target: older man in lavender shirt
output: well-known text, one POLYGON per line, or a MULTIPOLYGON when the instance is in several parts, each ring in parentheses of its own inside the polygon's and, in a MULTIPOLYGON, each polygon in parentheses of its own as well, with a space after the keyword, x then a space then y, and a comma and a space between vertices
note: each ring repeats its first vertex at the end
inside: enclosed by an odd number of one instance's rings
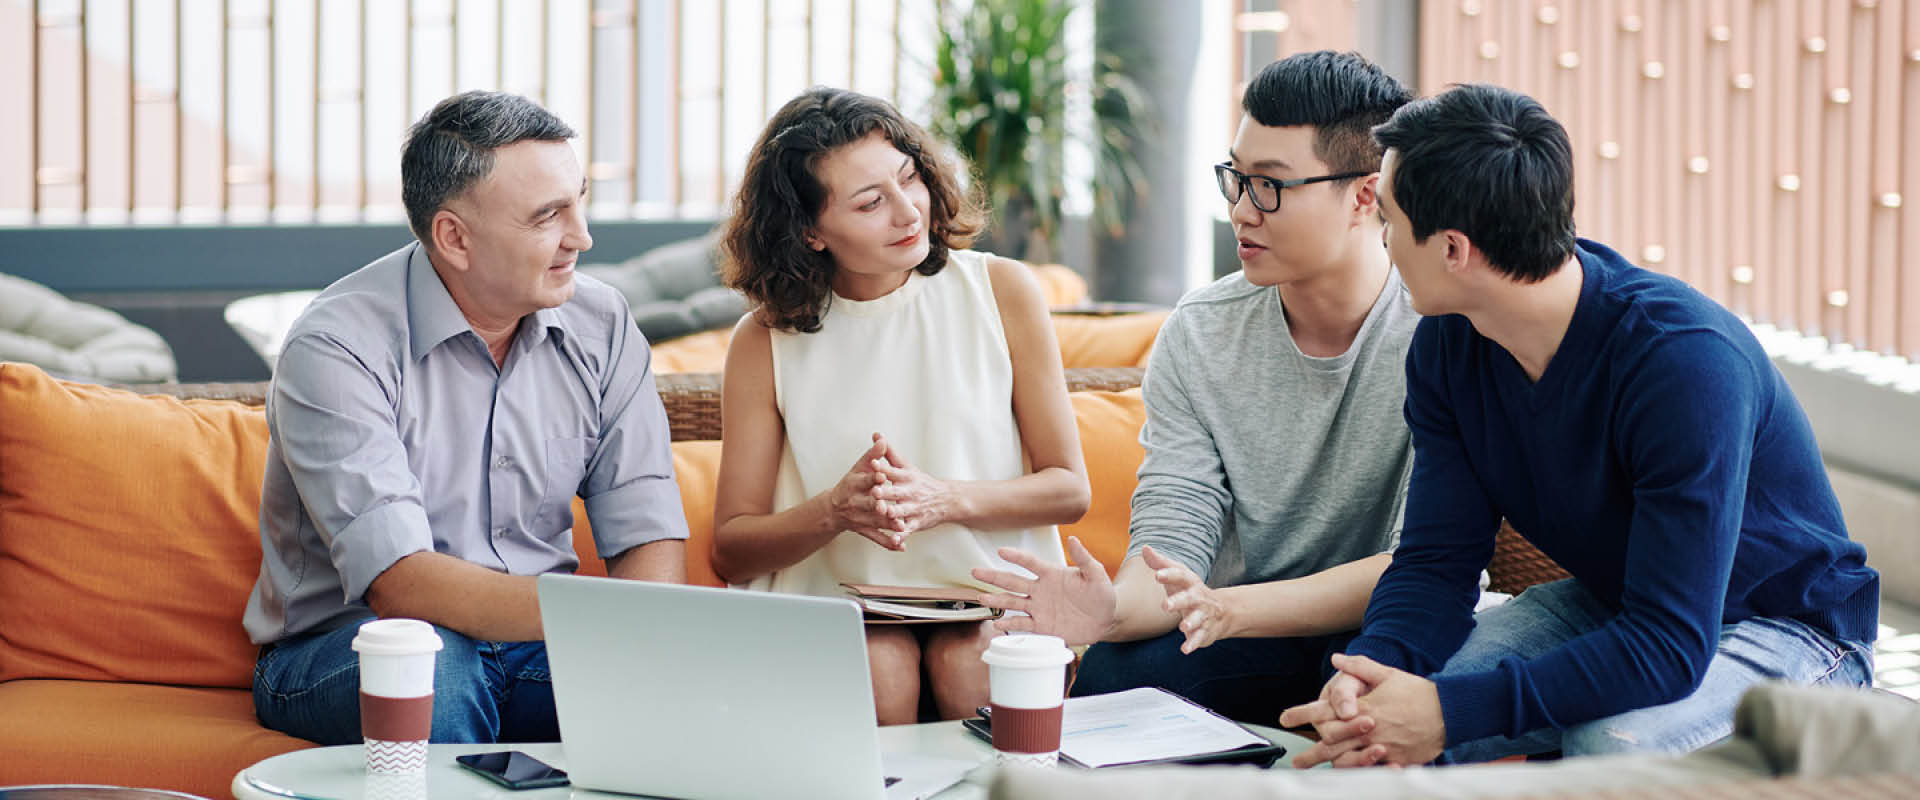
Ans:
POLYGON ((666 418, 649 367, 650 352, 617 291, 572 272, 578 254, 591 247, 584 210, 585 183, 564 123, 524 97, 472 91, 443 101, 411 129, 402 158, 403 193, 418 240, 341 279, 319 296, 290 330, 267 403, 270 442, 261 513, 262 567, 243 621, 262 650, 253 680, 256 711, 266 726, 328 745, 360 741, 357 660, 349 644, 359 624, 375 617, 412 617, 433 623, 446 644, 436 663, 433 742, 549 741, 558 735, 535 588, 535 575, 574 570, 571 501, 583 496, 599 552, 616 578, 683 581, 684 522, 673 477, 666 418))

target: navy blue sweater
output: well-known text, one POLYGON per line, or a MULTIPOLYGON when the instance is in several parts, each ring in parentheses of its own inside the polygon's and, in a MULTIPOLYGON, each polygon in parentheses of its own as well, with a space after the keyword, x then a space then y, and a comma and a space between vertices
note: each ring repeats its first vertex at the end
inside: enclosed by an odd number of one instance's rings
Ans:
POLYGON ((1530 661, 1511 657, 1489 671, 1436 680, 1449 743, 1570 725, 1681 699, 1695 690, 1716 650, 1721 625, 1759 616, 1797 619, 1845 640, 1870 641, 1876 636, 1879 580, 1859 545, 1849 540, 1806 416, 1754 337, 1737 317, 1676 279, 1639 269, 1603 245, 1581 240, 1578 255, 1585 281, 1568 330, 1537 384, 1504 348, 1479 334, 1464 316, 1427 317, 1418 327, 1408 356, 1406 415, 1416 451, 1401 545, 1373 593, 1361 635, 1348 650, 1423 676, 1437 671, 1470 633, 1478 572, 1488 563, 1502 516, 1618 613, 1605 625, 1530 661))

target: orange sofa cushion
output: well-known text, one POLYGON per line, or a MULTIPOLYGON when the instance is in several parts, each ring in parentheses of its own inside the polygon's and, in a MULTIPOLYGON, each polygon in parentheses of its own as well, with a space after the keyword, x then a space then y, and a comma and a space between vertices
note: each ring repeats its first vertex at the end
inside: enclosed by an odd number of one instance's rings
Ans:
POLYGON ((656 374, 688 372, 697 373, 722 372, 731 335, 732 327, 686 335, 652 346, 651 368, 656 374))
POLYGON ((0 610, 0 680, 54 678, 249 688, 256 653, 239 622, 261 561, 256 522, 268 441, 263 411, 234 402, 147 397, 104 387, 58 381, 31 365, 0 363, 0 610))
POLYGON ((1129 543, 1130 500, 1145 453, 1138 437, 1145 418, 1143 399, 1139 388, 1122 391, 1083 391, 1070 393, 1093 496, 1088 513, 1078 522, 1060 527, 1063 546, 1067 536, 1076 536, 1106 568, 1110 576, 1116 574, 1129 543))
MULTIPOLYGON (((1052 318, 1064 368, 1145 366, 1158 332, 1168 315, 1165 310, 1114 315, 1054 314, 1052 318)), ((732 329, 728 328, 683 336, 652 346, 652 370, 657 373, 691 372, 702 373, 723 371, 732 329)))
POLYGON ((1113 315, 1053 314, 1053 322, 1064 366, 1068 368, 1145 366, 1158 333, 1169 313, 1165 310, 1113 315))
POLYGON ((1088 287, 1085 279, 1069 267, 1059 264, 1041 264, 1033 266, 1034 275, 1041 288, 1043 298, 1048 306, 1054 307, 1073 305, 1085 302, 1087 298, 1088 287))
POLYGON ((676 477, 690 536, 686 546, 686 577, 689 584, 718 587, 726 585, 711 566, 714 513, 722 442, 716 440, 675 442, 672 446, 676 477))
MULTIPOLYGON (((676 478, 690 535, 685 547, 686 577, 689 584, 718 587, 725 585, 711 566, 711 545, 721 443, 716 440, 675 442, 671 445, 676 478)), ((605 564, 598 558, 592 539, 591 526, 585 513, 582 501, 576 498, 574 502, 574 544, 580 563, 577 575, 606 576, 605 564)))
POLYGON ((309 742, 264 729, 256 722, 250 691, 87 681, 27 680, 0 683, 0 786, 62 783, 134 786, 180 791, 211 798, 229 797, 232 777, 250 764, 278 754, 315 746, 309 742))

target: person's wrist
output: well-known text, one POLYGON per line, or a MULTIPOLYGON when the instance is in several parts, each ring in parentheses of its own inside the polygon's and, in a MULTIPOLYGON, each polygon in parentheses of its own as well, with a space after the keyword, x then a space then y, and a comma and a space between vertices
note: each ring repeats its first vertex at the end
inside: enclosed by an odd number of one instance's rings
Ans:
POLYGON ((963 523, 973 518, 969 501, 957 483, 941 481, 937 483, 937 502, 930 504, 933 510, 933 519, 924 527, 929 527, 950 522, 963 523))
POLYGON ((1099 626, 1094 641, 1087 644, 1111 640, 1120 628, 1123 621, 1118 606, 1117 595, 1106 617, 1104 626, 1099 626))
POLYGON ((1241 625, 1241 620, 1244 616, 1241 612, 1240 604, 1235 594, 1217 590, 1214 594, 1220 610, 1221 632, 1215 639, 1239 638, 1244 635, 1241 625))
POLYGON ((841 510, 841 502, 839 497, 840 489, 836 486, 819 496, 823 529, 823 533, 830 535, 836 535, 840 532, 851 528, 841 510))

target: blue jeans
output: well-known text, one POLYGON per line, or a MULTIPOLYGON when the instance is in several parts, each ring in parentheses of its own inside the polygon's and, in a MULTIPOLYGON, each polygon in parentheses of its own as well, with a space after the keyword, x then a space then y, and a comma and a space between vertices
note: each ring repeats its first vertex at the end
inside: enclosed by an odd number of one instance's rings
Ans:
MULTIPOLYGON (((444 644, 435 661, 432 743, 470 743, 558 741, 559 735, 546 650, 543 642, 497 642, 477 640, 435 625, 444 644)), ((253 694, 257 717, 266 727, 325 745, 361 743, 358 656, 350 647, 359 625, 351 624, 333 631, 281 641, 264 649, 254 671, 253 694)))
MULTIPOLYGON (((1753 685, 1770 680, 1804 684, 1870 685, 1872 677, 1872 643, 1840 641, 1795 619, 1757 617, 1722 626, 1717 649, 1698 688, 1689 696, 1667 704, 1630 711, 1562 729, 1540 729, 1512 738, 1497 736, 1452 745, 1443 754, 1439 763, 1470 763, 1560 750, 1566 756, 1652 751, 1677 753, 1695 750, 1731 735, 1734 709, 1741 695, 1753 685)), ((1528 588, 1514 600, 1477 614, 1475 630, 1437 675, 1472 673, 1490 670, 1504 657, 1533 658, 1603 625, 1616 615, 1573 578, 1528 588)))
POLYGON ((1298 638, 1242 638, 1222 640, 1187 655, 1179 651, 1185 635, 1178 628, 1159 637, 1131 642, 1095 644, 1086 651, 1070 692, 1074 696, 1087 696, 1149 686, 1167 689, 1229 718, 1239 721, 1272 726, 1284 708, 1316 698, 1324 682, 1331 677, 1330 654, 1342 651, 1357 631, 1333 636, 1298 638))

